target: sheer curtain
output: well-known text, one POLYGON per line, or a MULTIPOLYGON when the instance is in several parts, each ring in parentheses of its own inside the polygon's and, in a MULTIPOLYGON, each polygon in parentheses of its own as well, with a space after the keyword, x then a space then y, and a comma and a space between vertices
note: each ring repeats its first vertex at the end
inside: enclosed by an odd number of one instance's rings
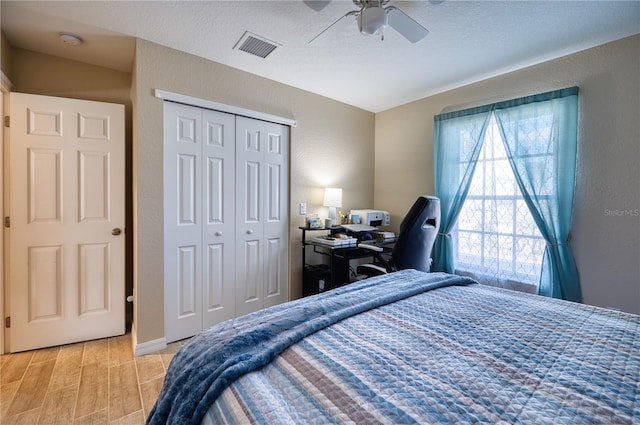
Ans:
POLYGON ((453 239, 451 233, 467 195, 490 115, 495 115, 516 180, 539 230, 547 242, 538 292, 543 295, 581 302, 579 278, 569 239, 573 207, 576 165, 577 137, 577 87, 565 89, 436 116, 434 122, 435 191, 441 202, 441 227, 433 249, 433 270, 453 273, 455 269, 453 239))
POLYGON ((578 273, 569 238, 572 218, 576 170, 578 87, 560 90, 501 103, 494 112, 516 180, 534 220, 547 243, 538 294, 579 302, 582 300, 578 273))
POLYGON ((490 106, 470 109, 463 111, 442 114, 435 117, 434 127, 435 139, 434 137, 435 192, 441 203, 441 221, 439 233, 435 241, 432 253, 432 270, 453 273, 455 269, 454 260, 453 241, 451 233, 454 227, 461 208, 466 198, 481 149, 483 137, 488 124, 492 108, 490 106))

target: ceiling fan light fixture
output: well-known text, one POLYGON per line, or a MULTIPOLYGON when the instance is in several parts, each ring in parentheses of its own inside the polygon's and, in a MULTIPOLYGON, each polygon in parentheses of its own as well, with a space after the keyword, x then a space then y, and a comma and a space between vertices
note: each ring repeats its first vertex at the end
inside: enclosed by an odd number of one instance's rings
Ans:
POLYGON ((362 34, 369 35, 376 35, 381 34, 387 24, 387 13, 384 8, 376 6, 370 6, 363 9, 358 16, 358 22, 359 30, 362 34))

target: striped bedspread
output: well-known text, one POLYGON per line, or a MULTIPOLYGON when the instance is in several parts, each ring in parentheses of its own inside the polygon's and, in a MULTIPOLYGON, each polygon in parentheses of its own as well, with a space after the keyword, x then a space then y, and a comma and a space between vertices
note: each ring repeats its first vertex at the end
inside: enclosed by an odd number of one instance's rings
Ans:
POLYGON ((168 369, 159 396, 146 421, 149 425, 170 423, 198 425, 210 406, 230 383, 242 375, 266 365, 287 348, 306 337, 345 318, 428 291, 447 286, 473 283, 472 279, 441 273, 428 274, 412 270, 405 270, 391 275, 385 275, 338 288, 313 297, 309 297, 278 305, 221 323, 195 336, 176 353, 168 369))
POLYGON ((332 423, 379 424, 491 423, 502 424, 640 424, 640 316, 478 285, 443 287, 375 308, 345 319, 318 331, 289 347, 266 366, 242 376, 225 389, 205 413, 204 424, 328 424, 332 423))

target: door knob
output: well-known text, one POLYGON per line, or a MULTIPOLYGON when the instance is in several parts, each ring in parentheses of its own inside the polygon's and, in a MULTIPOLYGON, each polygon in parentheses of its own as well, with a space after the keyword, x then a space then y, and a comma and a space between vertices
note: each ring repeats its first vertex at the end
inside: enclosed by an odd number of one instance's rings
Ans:
POLYGON ((251 229, 249 229, 245 232, 248 234, 252 234, 253 232, 253 230, 251 229))
POLYGON ((221 236, 224 234, 220 231, 216 231, 215 234, 215 236, 221 236))
POLYGON ((117 236, 121 234, 122 232, 120 228, 115 228, 113 229, 112 230, 112 235, 117 236))

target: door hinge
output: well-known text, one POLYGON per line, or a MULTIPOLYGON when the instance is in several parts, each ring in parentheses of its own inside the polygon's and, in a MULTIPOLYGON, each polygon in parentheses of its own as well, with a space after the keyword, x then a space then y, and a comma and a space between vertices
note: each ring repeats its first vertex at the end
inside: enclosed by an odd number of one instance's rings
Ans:
POLYGON ((10 228, 10 216, 6 216, 4 219, 4 225, 6 228, 10 228))
POLYGON ((10 127, 10 116, 5 116, 4 119, 4 123, 5 127, 10 127))
POLYGON ((7 316, 5 319, 5 326, 6 328, 10 328, 11 326, 11 320, 10 316, 7 316))

